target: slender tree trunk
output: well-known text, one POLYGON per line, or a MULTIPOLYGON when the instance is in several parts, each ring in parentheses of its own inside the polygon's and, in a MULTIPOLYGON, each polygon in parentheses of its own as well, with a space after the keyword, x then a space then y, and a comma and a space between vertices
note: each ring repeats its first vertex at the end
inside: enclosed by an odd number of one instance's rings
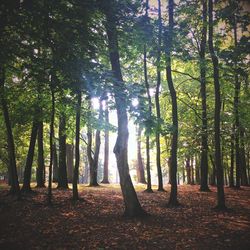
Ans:
POLYGON ((66 118, 64 113, 63 112, 60 116, 59 121, 59 160, 58 179, 58 184, 57 188, 61 188, 66 189, 68 188, 67 169, 66 156, 66 118))
POLYGON ((235 142, 234 133, 235 129, 233 125, 231 137, 231 150, 230 155, 231 153, 230 162, 230 168, 229 183, 229 187, 234 187, 234 147, 235 149, 234 140, 235 142))
POLYGON ((200 54, 200 81, 201 85, 200 89, 202 100, 202 126, 201 143, 202 147, 200 168, 201 170, 200 172, 201 176, 200 191, 210 191, 208 185, 207 178, 208 180, 208 147, 207 120, 207 114, 206 93, 206 63, 205 54, 206 48, 207 20, 207 0, 203 0, 202 3, 203 7, 202 16, 203 23, 202 34, 199 56, 200 54))
POLYGON ((106 101, 105 110, 105 133, 104 138, 105 142, 104 149, 104 166, 103 175, 103 179, 101 183, 109 184, 109 127, 108 129, 109 123, 109 116, 108 101, 106 101))
POLYGON ((215 163, 213 159, 213 157, 210 153, 210 159, 212 166, 211 180, 210 183, 213 187, 214 186, 216 185, 216 168, 215 163))
POLYGON ((137 133, 137 174, 138 182, 141 183, 145 184, 146 182, 145 177, 144 168, 141 152, 141 130, 142 130, 139 125, 137 133))
MULTIPOLYGON (((147 47, 145 42, 144 46, 143 57, 144 76, 145 85, 147 94, 148 106, 148 111, 149 111, 148 115, 148 119, 152 119, 152 103, 150 93, 148 80, 147 65, 147 47)), ((151 182, 150 160, 150 145, 149 128, 146 128, 146 163, 147 181, 147 189, 144 191, 151 193, 153 192, 151 182)), ((148 14, 149 4, 149 0, 146 0, 146 20, 148 24, 148 14)))
POLYGON ((224 189, 223 176, 223 169, 221 160, 221 156, 220 133, 220 122, 221 100, 220 90, 219 75, 219 70, 218 59, 214 51, 213 40, 213 0, 209 0, 209 11, 208 9, 209 17, 209 36, 208 41, 210 54, 212 59, 213 67, 214 88, 215 94, 215 110, 214 119, 215 153, 215 161, 217 180, 217 209, 224 209, 226 208, 225 201, 224 189))
MULTIPOLYGON (((151 183, 151 179, 150 160, 150 142, 149 131, 146 131, 146 163, 147 181, 147 189, 144 191, 151 193, 153 192, 151 183)), ((146 45, 144 45, 144 75, 145 85, 147 94, 149 113, 149 119, 153 118, 152 117, 152 104, 149 87, 148 81, 147 66, 147 58, 146 45)), ((148 128, 145 129, 149 130, 148 128)))
POLYGON ((196 184, 200 184, 200 171, 199 162, 199 158, 196 154, 195 159, 196 163, 195 174, 196 184))
POLYGON ((250 153, 249 148, 248 146, 247 157, 247 163, 248 177, 248 183, 250 183, 250 153))
POLYGON ((192 155, 191 160, 191 167, 190 165, 191 169, 191 185, 194 185, 194 159, 192 155))
POLYGON ((73 178, 73 199, 74 201, 79 200, 78 187, 79 172, 80 154, 79 150, 80 138, 80 124, 81 106, 81 101, 82 97, 81 90, 78 90, 77 94, 77 98, 76 117, 76 125, 75 148, 75 164, 73 178))
POLYGON ((36 117, 34 117, 33 125, 32 126, 32 130, 31 134, 30 141, 26 162, 24 173, 24 177, 22 189, 23 192, 29 192, 31 191, 31 187, 30 185, 31 181, 32 169, 33 160, 35 147, 36 139, 38 131, 38 122, 36 121, 36 117))
POLYGON ((190 157, 187 157, 186 159, 185 168, 186 166, 187 178, 187 184, 189 184, 190 186, 191 182, 191 176, 190 161, 190 157))
POLYGON ((36 173, 37 179, 37 187, 42 188, 40 187, 45 187, 44 171, 45 171, 44 155, 43 138, 43 121, 41 120, 42 121, 38 121, 38 132, 37 136, 38 150, 38 160, 37 175, 36 173))
MULTIPOLYGON (((236 188, 240 188, 241 182, 240 183, 241 178, 241 174, 240 155, 240 145, 239 136, 240 130, 239 111, 239 97, 241 85, 239 79, 238 80, 237 66, 237 62, 236 59, 234 63, 235 77, 235 85, 234 104, 235 124, 235 150, 236 170, 236 188)), ((237 24, 236 15, 234 18, 234 41, 235 49, 236 49, 238 45, 237 38, 237 24)))
MULTIPOLYGON (((54 131, 55 110, 55 97, 54 88, 55 87, 51 86, 51 100, 52 104, 50 122, 50 133, 49 137, 50 153, 49 171, 48 186, 48 205, 51 205, 52 203, 52 175, 53 157, 54 157, 53 152, 54 131)), ((51 85, 53 84, 54 86, 54 76, 53 74, 51 85)))
POLYGON ((246 156, 244 140, 244 133, 243 128, 240 128, 240 155, 241 171, 241 182, 242 186, 248 186, 247 171, 246 160, 246 156))
POLYGON ((17 172, 16 161, 15 148, 14 141, 11 124, 9 115, 8 106, 5 97, 4 89, 5 79, 5 72, 4 68, 1 64, 0 67, 0 93, 2 109, 6 128, 7 138, 8 152, 10 176, 11 178, 11 184, 10 193, 17 195, 19 198, 20 194, 20 187, 19 185, 17 172))
POLYGON ((145 211, 142 208, 137 197, 137 195, 133 186, 129 172, 128 161, 128 119, 126 109, 126 98, 124 88, 125 88, 122 77, 118 48, 118 42, 117 31, 115 21, 115 10, 111 7, 113 7, 112 1, 107 1, 103 7, 105 12, 107 21, 106 26, 107 33, 108 37, 109 49, 110 60, 114 77, 116 80, 114 83, 115 99, 117 112, 118 128, 118 135, 114 149, 114 152, 116 156, 117 164, 118 169, 120 178, 120 183, 124 200, 125 208, 124 216, 134 217, 141 216, 145 215, 145 211))
POLYGON ((225 174, 225 184, 227 187, 228 183, 228 166, 226 163, 225 168, 225 172, 224 170, 225 174))
POLYGON ((183 166, 183 184, 184 184, 186 180, 185 175, 185 166, 183 166))
POLYGON ((53 182, 58 182, 58 160, 57 147, 55 142, 53 145, 53 155, 54 153, 53 160, 53 182))
POLYGON ((160 107, 159 96, 161 81, 161 72, 160 68, 161 52, 162 29, 161 10, 161 0, 158 0, 158 36, 157 55, 157 80, 155 97, 155 101, 157 120, 156 140, 156 160, 158 179, 158 191, 164 191, 161 164, 161 155, 160 136, 160 118, 161 120, 160 107))
POLYGON ((73 182, 73 171, 74 155, 74 145, 72 144, 66 144, 66 154, 67 170, 68 182, 71 183, 73 182))
MULTIPOLYGON (((88 127, 88 155, 90 170, 90 182, 89 186, 99 186, 97 178, 98 170, 99 153, 100 149, 101 141, 100 133, 100 129, 99 128, 96 130, 95 139, 95 149, 93 158, 92 156, 92 131, 89 125, 88 127)), ((99 116, 98 121, 99 119, 99 124, 102 124, 103 120, 103 116, 102 97, 99 102, 99 116)))
POLYGON ((172 44, 173 31, 174 21, 173 16, 174 6, 174 2, 173 0, 169 0, 168 3, 168 7, 169 23, 167 36, 166 43, 166 68, 167 80, 170 93, 172 102, 172 122, 173 130, 171 150, 171 189, 170 198, 168 204, 168 205, 172 207, 180 205, 177 199, 177 182, 176 178, 177 170, 177 159, 178 137, 178 112, 176 92, 174 86, 172 78, 171 60, 172 44))

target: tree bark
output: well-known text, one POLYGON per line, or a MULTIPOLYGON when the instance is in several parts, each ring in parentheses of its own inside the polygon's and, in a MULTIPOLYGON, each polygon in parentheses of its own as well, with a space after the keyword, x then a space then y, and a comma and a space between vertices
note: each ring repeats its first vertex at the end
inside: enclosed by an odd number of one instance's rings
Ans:
POLYGON ((73 182, 73 171, 74 155, 74 145, 72 144, 66 144, 66 154, 67 170, 68 182, 71 183, 73 182))
POLYGON ((81 90, 78 90, 77 94, 77 98, 76 117, 76 127, 75 134, 76 132, 75 141, 75 164, 73 178, 73 199, 74 201, 79 200, 78 187, 79 172, 80 154, 79 150, 80 138, 80 125, 81 107, 81 103, 82 95, 81 90))
POLYGON ((29 146, 26 162, 24 173, 24 177, 22 189, 22 192, 29 192, 31 191, 31 187, 30 185, 31 181, 32 169, 33 160, 35 147, 36 139, 38 131, 38 123, 36 119, 36 117, 34 117, 33 126, 32 124, 32 129, 29 146))
MULTIPOLYGON (((89 186, 99 186, 97 178, 98 172, 99 154, 101 142, 100 131, 99 127, 96 131, 95 138, 95 149, 93 158, 92 156, 92 131, 89 125, 88 128, 88 145, 87 149, 89 162, 90 170, 90 182, 89 186)), ((99 116, 98 121, 99 119, 99 124, 101 124, 103 119, 102 118, 103 115, 102 98, 100 98, 99 105, 99 116)))
POLYGON ((234 155, 234 147, 235 149, 234 140, 235 142, 234 133, 235 129, 233 125, 231 137, 231 147, 230 152, 231 150, 230 155, 231 155, 230 158, 230 168, 229 183, 229 187, 234 187, 234 158, 235 160, 234 155))
POLYGON ((247 170, 246 157, 245 147, 244 140, 244 132, 242 126, 240 129, 240 155, 241 171, 241 185, 244 186, 248 186, 247 170))
MULTIPOLYGON (((148 111, 149 111, 148 115, 148 119, 152 119, 152 102, 150 94, 148 79, 147 66, 147 46, 145 42, 144 46, 143 57, 144 76, 145 85, 147 94, 148 106, 148 111)), ((150 160, 150 142, 149 131, 146 131, 146 163, 147 181, 147 189, 144 191, 151 193, 153 192, 151 182, 150 160)), ((148 16, 149 2, 150 1, 146 0, 146 20, 148 23, 148 16)), ((148 128, 145 129, 148 130, 148 128)))
POLYGON ((155 97, 155 101, 157 120, 156 140, 156 160, 158 179, 158 191, 164 191, 161 164, 161 154, 160 135, 160 129, 161 125, 160 120, 161 120, 160 107, 159 96, 161 81, 161 72, 160 68, 161 52, 162 28, 161 9, 161 0, 158 0, 158 35, 157 54, 157 80, 155 97))
POLYGON ((212 155, 210 153, 210 160, 212 165, 212 169, 211 178, 210 185, 215 186, 216 184, 216 169, 214 160, 212 155))
POLYGON ((187 157, 186 160, 186 164, 185 164, 187 175, 187 184, 189 184, 190 186, 191 182, 191 170, 190 161, 190 157, 187 157))
POLYGON ((191 172, 191 185, 194 185, 194 159, 195 158, 191 157, 191 166, 190 164, 191 172))
POLYGON ((133 186, 129 172, 128 161, 128 119, 126 109, 126 98, 124 89, 125 89, 124 83, 122 77, 118 48, 118 41, 115 16, 115 10, 111 7, 113 7, 113 1, 106 1, 103 7, 106 17, 106 27, 108 39, 109 47, 109 51, 110 61, 115 80, 114 86, 116 107, 117 111, 118 129, 118 135, 114 149, 115 154, 120 178, 120 183, 124 200, 125 208, 124 215, 131 217, 144 216, 146 213, 142 208, 137 197, 137 195, 133 186))
POLYGON ((7 138, 8 153, 9 163, 10 168, 9 166, 11 180, 11 184, 10 193, 17 195, 19 198, 20 194, 20 188, 18 179, 16 163, 15 146, 14 141, 11 124, 9 115, 8 106, 5 97, 4 89, 5 79, 5 72, 4 68, 1 64, 0 67, 0 93, 2 109, 6 128, 7 138))
POLYGON ((170 207, 174 207, 179 205, 179 203, 177 197, 177 182, 176 178, 177 170, 177 159, 178 137, 178 112, 176 92, 174 86, 172 78, 171 60, 172 44, 173 31, 174 21, 173 16, 174 6, 174 2, 173 0, 169 0, 168 3, 168 14, 169 20, 168 31, 166 39, 166 72, 168 85, 171 97, 172 103, 172 122, 173 130, 172 134, 171 157, 171 189, 170 198, 168 204, 170 207))
POLYGON ((67 169, 66 156, 66 118, 64 113, 62 112, 59 119, 59 160, 58 179, 58 184, 57 188, 61 188, 66 189, 68 188, 67 169))
POLYGON ((43 136, 43 121, 41 120, 42 121, 38 121, 38 132, 37 136, 38 152, 38 164, 36 178, 37 176, 37 187, 41 188, 46 186, 45 185, 44 173, 45 169, 44 156, 43 136))
POLYGON ((200 184, 200 171, 199 162, 199 158, 196 154, 195 159, 196 164, 195 167, 195 178, 196 184, 200 184))
POLYGON ((144 170, 144 166, 141 153, 141 132, 142 130, 140 126, 138 127, 137 136, 137 174, 138 182, 141 183, 145 184, 146 183, 144 170))
POLYGON ((208 10, 209 16, 209 36, 208 41, 210 54, 212 59, 213 69, 214 88, 215 94, 215 106, 214 123, 215 157, 215 161, 217 181, 217 209, 222 210, 226 208, 225 201, 224 189, 223 176, 223 169, 221 160, 221 156, 220 133, 220 122, 221 100, 220 88, 219 75, 219 70, 218 59, 215 53, 213 43, 213 0, 209 0, 209 6, 208 10))
POLYGON ((106 99, 105 112, 105 132, 104 138, 105 142, 104 147, 104 166, 103 175, 103 179, 101 183, 108 184, 109 184, 109 127, 108 129, 109 123, 109 115, 108 102, 106 99))
POLYGON ((57 147, 55 142, 53 145, 53 155, 54 153, 53 160, 53 182, 58 182, 58 168, 59 170, 58 164, 58 160, 57 147))
POLYGON ((202 23, 203 21, 202 35, 199 54, 200 58, 200 85, 201 83, 200 89, 202 101, 202 121, 201 142, 202 149, 201 153, 200 172, 201 175, 200 190, 200 191, 207 192, 205 191, 210 191, 208 185, 208 144, 207 123, 207 114, 206 93, 206 61, 205 57, 207 33, 207 0, 203 0, 202 3, 203 7, 202 14, 202 23))
MULTIPOLYGON (((237 63, 235 60, 234 64, 235 68, 235 85, 234 104, 235 124, 235 150, 236 170, 236 188, 240 188, 241 182, 240 183, 241 178, 241 174, 240 155, 240 145, 239 136, 240 130, 239 111, 239 97, 241 85, 239 80, 238 78, 237 67, 237 63)), ((236 24, 237 26, 236 18, 235 16, 234 33, 234 37, 235 49, 237 46, 237 29, 236 24)))
POLYGON ((51 85, 54 85, 54 73, 51 77, 52 79, 50 85, 51 83, 50 89, 51 87, 51 102, 52 104, 50 122, 50 133, 49 137, 50 153, 49 171, 48 188, 48 205, 51 205, 52 203, 52 172, 53 160, 54 156, 53 151, 54 131, 54 127, 55 113, 55 99, 54 86, 51 85))

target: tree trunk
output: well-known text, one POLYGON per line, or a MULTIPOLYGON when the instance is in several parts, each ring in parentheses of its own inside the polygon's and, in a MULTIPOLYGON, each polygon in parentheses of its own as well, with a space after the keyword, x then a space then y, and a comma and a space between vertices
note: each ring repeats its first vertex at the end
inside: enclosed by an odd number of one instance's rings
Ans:
POLYGON ((38 164, 36 178, 37 176, 37 187, 41 188, 44 187, 45 187, 45 183, 44 174, 45 169, 44 156, 43 138, 43 122, 42 120, 38 122, 38 132, 37 136, 38 152, 38 164))
MULTIPOLYGON (((145 86, 147 94, 148 106, 148 118, 149 120, 152 119, 152 103, 150 93, 148 80, 147 65, 147 49, 146 42, 144 45, 143 58, 144 76, 145 86)), ((153 192, 151 182, 150 160, 150 144, 149 129, 150 128, 146 127, 146 162, 147 182, 147 189, 144 191, 151 193, 153 192)), ((146 0, 146 13, 145 15, 147 23, 148 25, 148 14, 149 4, 149 0, 146 0)))
POLYGON ((185 164, 187 175, 187 184, 189 184, 190 186, 191 182, 191 172, 190 161, 190 157, 187 157, 186 160, 186 164, 185 164))
POLYGON ((186 180, 185 175, 185 167, 184 165, 182 169, 183 171, 183 175, 182 173, 183 179, 183 184, 184 184, 186 180))
POLYGON ((206 61, 205 57, 206 45, 207 23, 207 2, 208 1, 204 0, 202 2, 203 7, 202 16, 203 23, 202 34, 199 56, 200 54, 200 85, 201 83, 200 89, 202 101, 202 123, 201 144, 202 148, 201 155, 200 170, 201 178, 200 187, 200 191, 210 191, 208 185, 208 147, 207 120, 207 114, 206 93, 206 61))
POLYGON ((138 182, 141 183, 145 184, 146 182, 145 177, 144 168, 141 152, 141 130, 142 130, 140 126, 138 127, 137 136, 137 174, 138 182))
POLYGON ((80 156, 79 148, 80 140, 80 124, 81 106, 81 101, 82 97, 81 90, 78 90, 77 94, 77 98, 76 117, 76 127, 75 134, 76 132, 75 141, 75 164, 73 176, 73 199, 74 201, 79 200, 78 189, 79 170, 80 156))
POLYGON ((104 166, 103 175, 103 179, 101 183, 108 184, 109 184, 109 127, 108 129, 109 123, 109 115, 108 102, 106 99, 105 112, 105 133, 104 138, 105 142, 104 147, 104 166))
POLYGON ((10 176, 11 178, 11 184, 10 193, 17 195, 19 198, 20 194, 20 188, 18 180, 17 170, 16 163, 15 146, 14 141, 11 124, 9 114, 7 103, 5 97, 4 89, 5 79, 5 71, 2 65, 0 65, 0 92, 1 102, 4 119, 5 125, 6 127, 8 152, 10 176))
MULTIPOLYGON (((238 78, 237 67, 237 58, 234 62, 234 66, 235 74, 234 72, 235 78, 235 83, 234 81, 235 86, 234 101, 234 105, 235 125, 235 148, 236 168, 236 188, 240 188, 241 182, 240 183, 241 178, 241 174, 240 155, 240 134, 239 136, 240 130, 239 111, 239 99, 241 84, 238 78)), ((235 49, 236 49, 238 45, 237 38, 237 23, 236 16, 235 14, 234 21, 234 41, 235 49)))
POLYGON ((50 122, 50 133, 49 137, 50 153, 49 171, 48 186, 48 205, 51 205, 52 203, 52 175, 53 157, 54 157, 53 152, 54 131, 55 110, 55 99, 54 86, 52 86, 52 84, 54 85, 54 75, 52 75, 52 82, 49 84, 51 84, 51 100, 52 104, 50 122))
POLYGON ((249 148, 248 146, 247 159, 247 163, 248 177, 248 183, 250 183, 250 153, 249 148))
MULTIPOLYGON (((151 193, 153 192, 151 183, 151 179, 150 160, 150 142, 149 131, 146 131, 146 163, 147 181, 147 189, 144 191, 151 193)), ((149 88, 147 70, 147 58, 146 45, 144 45, 144 77, 146 89, 148 102, 149 112, 149 119, 153 118, 152 117, 152 103, 149 88)), ((149 130, 148 128, 145 129, 149 130)))
POLYGON ((240 155, 241 171, 241 185, 244 186, 248 186, 247 171, 246 160, 246 156, 244 140, 244 133, 243 128, 240 128, 240 155))
POLYGON ((234 187, 234 146, 235 148, 234 143, 235 139, 234 137, 234 133, 235 129, 233 125, 231 137, 231 150, 230 155, 231 153, 230 160, 230 168, 229 183, 229 187, 234 187))
MULTIPOLYGON (((99 127, 96 131, 95 138, 95 149, 93 158, 92 156, 92 131, 89 125, 88 128, 88 145, 87 149, 90 169, 90 182, 89 186, 99 186, 97 178, 98 170, 99 153, 100 149, 101 141, 100 135, 100 131, 99 127)), ((99 102, 99 116, 98 121, 99 119, 99 124, 102 124, 103 120, 102 115, 103 117, 102 97, 99 102)))
POLYGON ((191 166, 190 164, 191 170, 191 185, 194 185, 194 159, 195 158, 191 157, 191 166))
POLYGON ((155 97, 155 101, 157 120, 156 140, 156 160, 158 179, 158 191, 164 191, 163 184, 162 174, 161 163, 161 155, 160 136, 160 129, 161 125, 160 122, 161 118, 160 109, 159 94, 161 82, 161 72, 160 68, 161 52, 161 46, 162 28, 161 9, 161 2, 162 1, 158 0, 158 36, 157 55, 157 80, 155 97))
POLYGON ((195 169, 195 178, 196 184, 200 184, 200 169, 199 164, 200 166, 199 162, 199 158, 196 154, 195 159, 196 164, 195 169))
POLYGON ((57 147, 55 142, 53 145, 53 155, 54 153, 53 160, 53 182, 58 182, 58 160, 57 147))
POLYGON ((217 181, 217 206, 216 208, 221 210, 226 208, 225 201, 224 189, 223 176, 223 169, 221 160, 221 156, 220 133, 220 122, 221 100, 220 90, 219 75, 219 70, 218 59, 214 51, 213 40, 213 0, 209 0, 209 36, 208 41, 210 54, 212 59, 213 69, 214 88, 215 96, 215 107, 214 122, 215 156, 215 161, 217 181))
POLYGON ((211 180, 210 183, 213 187, 214 186, 216 185, 216 168, 215 163, 213 159, 213 157, 210 153, 210 159, 212 166, 211 180))
POLYGON ((34 117, 33 126, 32 124, 32 129, 29 146, 26 162, 24 173, 24 177, 22 189, 22 192, 29 192, 31 191, 30 182, 31 184, 32 167, 34 154, 36 139, 38 131, 38 122, 36 121, 36 117, 34 117))
POLYGON ((171 59, 172 46, 173 30, 174 22, 173 17, 174 1, 172 0, 168 0, 168 5, 169 23, 166 43, 166 68, 167 80, 170 93, 172 102, 172 122, 173 130, 172 134, 171 157, 171 189, 170 198, 168 204, 168 205, 172 207, 180 205, 177 199, 177 182, 176 178, 177 170, 177 159, 178 137, 178 112, 176 92, 174 86, 172 78, 171 59))
POLYGON ((114 77, 116 80, 114 83, 114 88, 116 107, 117 111, 118 129, 118 135, 114 149, 115 154, 120 178, 120 183, 124 200, 125 208, 124 216, 134 217, 141 216, 145 215, 145 211, 142 208, 137 197, 137 195, 133 186, 129 172, 128 161, 128 119, 126 109, 126 103, 125 88, 122 77, 118 48, 118 42, 116 25, 114 11, 112 1, 107 1, 103 7, 105 12, 107 21, 106 26, 107 33, 108 37, 109 49, 110 60, 114 77))
MULTIPOLYGON (((59 119, 59 160, 58 179, 58 184, 57 188, 61 188, 66 189, 68 188, 67 169, 66 156, 66 118, 64 113, 62 112, 59 119)), ((72 170, 73 166, 71 169, 72 170)))
POLYGON ((66 144, 66 154, 67 170, 68 182, 71 183, 73 182, 73 172, 74 156, 74 145, 70 144, 66 144))

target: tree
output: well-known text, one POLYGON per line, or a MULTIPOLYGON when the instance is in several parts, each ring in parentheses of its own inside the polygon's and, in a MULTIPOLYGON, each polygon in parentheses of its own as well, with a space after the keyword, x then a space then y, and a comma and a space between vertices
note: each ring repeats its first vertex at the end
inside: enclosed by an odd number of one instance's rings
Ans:
POLYGON ((77 92, 77 97, 76 116, 76 125, 75 134, 76 132, 75 139, 75 164, 73 178, 73 199, 74 201, 79 200, 78 187, 79 169, 80 154, 79 150, 80 136, 80 123, 81 109, 82 95, 80 87, 77 92))
MULTIPOLYGON (((92 130, 89 124, 88 129, 87 135, 88 137, 88 142, 87 151, 89 163, 90 171, 90 182, 89 186, 97 186, 99 185, 97 179, 98 170, 99 156, 101 142, 100 131, 101 133, 100 128, 97 128, 95 136, 95 148, 94 152, 92 152, 92 130), (93 158, 91 153, 94 153, 93 158)), ((100 98, 99 103, 99 112, 98 125, 99 127, 102 123, 103 117, 103 111, 102 98, 100 98)))
POLYGON ((176 177, 177 171, 177 158, 178 136, 178 111, 176 93, 173 82, 172 76, 171 61, 172 45, 173 33, 174 21, 173 16, 174 6, 174 2, 173 0, 169 0, 168 3, 168 15, 169 21, 168 28, 166 36, 166 45, 165 43, 166 51, 166 69, 167 81, 171 97, 172 103, 172 135, 171 154, 170 158, 171 158, 170 166, 171 174, 170 173, 171 181, 171 189, 170 198, 168 204, 168 206, 173 207, 180 205, 177 199, 177 181, 176 177))
MULTIPOLYGON (((38 164, 36 177, 37 183, 37 187, 45 187, 45 183, 44 174, 45 170, 44 155, 44 151, 43 134, 43 121, 41 117, 38 121, 37 141, 38 151, 38 164)), ((40 115, 42 114, 41 110, 39 111, 40 115)))
POLYGON ((59 120, 59 160, 58 179, 58 188, 68 188, 67 170, 66 157, 66 117, 63 111, 60 115, 59 120))
POLYGON ((207 1, 203 0, 202 3, 203 8, 202 13, 202 21, 203 19, 202 28, 202 36, 200 46, 200 53, 199 51, 200 59, 200 78, 201 88, 200 88, 202 100, 202 133, 201 137, 202 147, 200 167, 201 169, 201 176, 200 191, 210 191, 208 187, 208 148, 207 115, 206 93, 206 65, 205 56, 206 48, 207 26, 207 1))
POLYGON ((158 191, 164 191, 163 184, 162 176, 161 163, 161 155, 160 136, 160 120, 161 118, 160 111, 159 94, 161 82, 161 72, 160 68, 161 52, 162 29, 161 7, 161 2, 162 1, 158 0, 158 35, 157 54, 157 80, 155 98, 156 111, 157 119, 156 141, 156 151, 157 149, 156 157, 156 161, 158 177, 158 191))
POLYGON ((109 149, 109 127, 108 129, 109 123, 109 111, 107 98, 106 97, 105 106, 105 112, 104 110, 105 116, 105 120, 104 143, 104 166, 103 175, 103 179, 101 183, 108 184, 109 184, 109 149))
POLYGON ((209 28, 208 42, 210 54, 212 60, 213 68, 213 73, 214 89, 215 99, 214 122, 214 139, 215 145, 214 143, 215 157, 215 162, 217 178, 217 204, 216 208, 220 210, 226 209, 225 201, 224 188, 223 177, 224 179, 223 170, 221 156, 220 133, 220 122, 221 100, 220 90, 219 73, 219 68, 218 59, 216 55, 214 50, 213 39, 213 27, 214 23, 213 18, 213 0, 209 0, 208 4, 209 28))
MULTIPOLYGON (((148 104, 148 118, 150 122, 152 119, 152 104, 149 87, 148 79, 147 60, 147 46, 146 42, 143 46, 143 59, 144 79, 147 96, 148 104)), ((150 193, 153 192, 151 184, 151 180, 150 163, 150 138, 149 134, 150 128, 146 127, 146 162, 147 182, 147 188, 145 191, 150 193)), ((145 16, 146 20, 146 24, 148 24, 148 13, 149 5, 148 0, 146 0, 146 12, 145 16)))
POLYGON ((139 183, 143 183, 145 184, 146 182, 144 172, 144 168, 141 152, 141 131, 140 124, 137 130, 137 165, 136 163, 137 175, 138 181, 139 183))
POLYGON ((25 168, 24 173, 24 177, 22 189, 23 192, 30 192, 31 190, 30 184, 31 180, 32 168, 34 154, 36 139, 38 131, 38 124, 36 116, 34 116, 34 120, 33 122, 31 135, 30 140, 29 148, 27 156, 25 168))
POLYGON ((126 101, 124 92, 125 88, 122 76, 120 64, 118 45, 118 40, 116 24, 117 20, 115 15, 117 10, 116 8, 116 3, 113 1, 106 1, 102 8, 106 17, 106 25, 105 23, 108 39, 109 53, 110 61, 114 77, 114 89, 118 123, 118 134, 114 150, 116 156, 117 164, 118 169, 120 178, 120 183, 124 200, 125 206, 125 210, 124 215, 131 217, 144 216, 145 212, 142 208, 137 197, 135 190, 133 186, 129 172, 127 153, 128 143, 128 119, 126 109, 126 101))

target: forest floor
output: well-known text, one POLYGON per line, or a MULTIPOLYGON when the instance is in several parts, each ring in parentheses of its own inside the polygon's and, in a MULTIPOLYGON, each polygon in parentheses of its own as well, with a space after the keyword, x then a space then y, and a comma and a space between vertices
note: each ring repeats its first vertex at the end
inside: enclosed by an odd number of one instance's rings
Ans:
POLYGON ((151 215, 143 219, 127 219, 122 216, 123 210, 123 202, 121 192, 118 185, 104 185, 94 188, 80 185, 80 196, 85 199, 74 204, 71 199, 72 191, 53 190, 53 206, 49 207, 46 204, 47 189, 35 189, 34 195, 24 196, 21 201, 16 200, 10 196, 6 196, 7 192, 6 186, 1 185, 0 194, 0 249, 80 249, 170 249, 250 249, 250 187, 244 187, 239 190, 225 188, 227 203, 229 210, 225 212, 218 212, 212 209, 216 203, 216 189, 212 187, 212 192, 206 193, 201 193, 198 186, 183 185, 178 188, 179 200, 183 206, 176 208, 167 208, 166 204, 169 198, 170 186, 166 187, 167 192, 144 193, 144 185, 136 185, 138 196, 143 208, 151 215))

